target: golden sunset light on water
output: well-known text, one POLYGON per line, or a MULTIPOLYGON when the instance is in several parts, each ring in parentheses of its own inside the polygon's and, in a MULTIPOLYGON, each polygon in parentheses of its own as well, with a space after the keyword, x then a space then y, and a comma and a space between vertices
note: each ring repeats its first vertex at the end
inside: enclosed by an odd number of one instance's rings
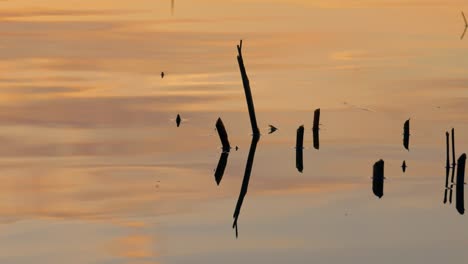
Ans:
POLYGON ((468 2, 456 0, 327 0, 243 0, 225 1, 203 0, 99 0, 91 1, 27 0, 0 0, 0 179, 0 263, 142 264, 165 263, 409 263, 413 264, 466 263, 468 259, 464 249, 468 243, 468 222, 464 213, 462 174, 463 155, 468 149, 468 37, 464 36, 467 25, 461 12, 468 12, 468 2), (251 88, 259 134, 252 127, 241 68, 238 61, 240 39, 242 58, 251 88), (317 109, 321 109, 319 125, 312 128, 317 109), (450 161, 446 179, 446 154, 450 161), (446 153, 446 130, 450 145, 446 153), (452 127, 455 150, 452 155, 452 127), (376 162, 384 160, 384 169, 376 162))

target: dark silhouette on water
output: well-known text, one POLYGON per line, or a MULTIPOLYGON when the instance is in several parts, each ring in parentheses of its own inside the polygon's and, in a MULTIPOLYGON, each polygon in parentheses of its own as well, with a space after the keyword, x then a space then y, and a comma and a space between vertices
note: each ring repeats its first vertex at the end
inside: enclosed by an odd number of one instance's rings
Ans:
POLYGON ((235 148, 236 152, 239 148, 237 145, 235 148))
POLYGON ((219 185, 223 177, 225 169, 226 168, 229 154, 229 152, 222 152, 216 169, 215 172, 215 178, 217 185, 219 185))
POLYGON ((405 148, 405 149, 409 150, 409 145, 410 129, 410 121, 409 119, 404 123, 403 140, 403 144, 405 148))
POLYGON ((165 74, 164 72, 161 72, 161 78, 164 78, 165 74))
POLYGON ((257 144, 260 138, 260 135, 255 135, 254 133, 251 143, 249 152, 242 184, 235 210, 233 215, 234 221, 232 226, 235 230, 236 234, 236 239, 238 236, 238 220, 241 208, 245 197, 247 193, 249 183, 255 155, 257 144))
POLYGON ((314 148, 318 150, 320 146, 319 141, 319 134, 320 116, 320 108, 314 111, 314 118, 312 131, 313 133, 313 142, 314 148))
POLYGON ((372 183, 373 192, 379 199, 383 197, 384 181, 384 162, 382 159, 378 161, 373 165, 373 185, 372 183))
POLYGON ((275 126, 271 125, 269 125, 269 133, 267 134, 271 134, 277 131, 278 130, 275 126))
POLYGON ((451 181, 449 192, 449 199, 450 205, 452 202, 453 190, 455 174, 455 166, 457 165, 455 161, 456 161, 455 148, 455 134, 454 129, 453 127, 451 131, 452 145, 452 168, 451 181))
POLYGON ((227 132, 221 118, 218 118, 217 122, 216 123, 216 129, 220 138, 222 144, 223 152, 229 152, 231 147, 229 142, 227 132))
POLYGON ((459 213, 463 215, 465 210, 464 205, 464 189, 465 181, 464 183, 465 171, 466 155, 464 152, 459 158, 457 162, 458 163, 457 170, 456 194, 456 208, 459 213))
POLYGON ((254 105, 253 98, 251 92, 249 80, 246 71, 243 60, 242 53, 242 40, 240 40, 240 44, 238 45, 237 46, 238 54, 237 58, 243 83, 246 99, 248 107, 251 124, 252 130, 253 135, 260 135, 260 132, 257 124, 254 105))
POLYGON ((178 114, 176 118, 176 123, 178 128, 179 127, 182 120, 180 116, 180 114, 178 114))
POLYGON ((216 123, 216 129, 220 138, 222 145, 223 152, 222 152, 219 160, 218 165, 215 171, 215 178, 217 185, 219 185, 222 179, 227 163, 230 150, 230 144, 228 138, 227 132, 221 119, 219 117, 216 123))
POLYGON ((406 171, 407 165, 406 166, 406 162, 404 159, 402 166, 401 165, 403 173, 407 172, 406 171))
POLYGON ((296 167, 298 171, 302 173, 303 171, 303 149, 296 149, 296 167))
POLYGON ((303 149, 303 145, 304 131, 304 127, 302 124, 297 130, 296 145, 296 149, 303 149))
POLYGON ((304 130, 304 126, 302 125, 297 129, 296 146, 296 167, 298 171, 302 173, 303 171, 303 148, 304 130))
POLYGON ((462 41, 466 33, 468 26, 468 22, 464 14, 464 12, 461 12, 465 25, 464 30, 460 38, 462 41))
POLYGON ((449 183, 450 165, 450 157, 449 138, 449 132, 446 132, 446 167, 445 165, 446 173, 445 183, 444 194, 444 201, 443 199, 444 205, 447 201, 447 196, 449 188, 449 183))
POLYGON ((313 144, 315 149, 319 150, 320 146, 319 137, 319 129, 313 129, 313 144))
POLYGON ((242 79, 245 94, 248 107, 250 120, 252 129, 252 139, 249 152, 244 175, 242 184, 235 210, 233 215, 234 221, 232 226, 235 230, 237 239, 238 235, 238 219, 243 202, 247 192, 254 160, 257 144, 260 138, 260 132, 257 124, 253 100, 252 96, 248 77, 245 68, 242 55, 242 40, 240 40, 240 44, 237 46, 238 54, 237 58, 242 79))
POLYGON ((313 129, 319 129, 320 121, 320 108, 319 108, 315 110, 314 113, 313 129))

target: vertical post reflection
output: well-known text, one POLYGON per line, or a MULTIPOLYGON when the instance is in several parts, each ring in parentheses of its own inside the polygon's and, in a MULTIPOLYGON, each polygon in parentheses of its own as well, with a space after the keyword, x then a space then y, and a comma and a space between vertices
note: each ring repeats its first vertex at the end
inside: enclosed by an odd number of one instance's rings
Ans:
POLYGON ((234 230, 235 228, 236 235, 236 239, 238 236, 238 220, 241 208, 245 197, 247 193, 249 183, 255 155, 257 144, 259 142, 260 136, 259 134, 254 134, 251 143, 249 152, 242 184, 235 210, 233 216, 234 220, 233 225, 234 230))

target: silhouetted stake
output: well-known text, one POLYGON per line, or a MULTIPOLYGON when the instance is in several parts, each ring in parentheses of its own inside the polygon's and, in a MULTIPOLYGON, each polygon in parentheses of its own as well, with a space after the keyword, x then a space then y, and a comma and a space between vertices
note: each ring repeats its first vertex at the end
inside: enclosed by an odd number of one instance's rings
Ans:
POLYGON ((381 159, 374 164, 373 169, 373 192, 376 196, 380 198, 383 197, 384 179, 384 161, 381 159))
POLYGON ((319 108, 315 110, 314 113, 313 129, 319 129, 320 119, 320 108, 319 108))
POLYGON ((444 192, 444 205, 447 201, 447 195, 449 186, 449 182, 450 164, 450 159, 449 140, 449 132, 446 132, 446 171, 445 185, 444 192))
POLYGON ((164 72, 161 72, 161 78, 164 78, 165 74, 164 72))
POLYGON ((260 138, 260 132, 257 124, 254 106, 253 99, 251 92, 249 80, 246 71, 243 60, 242 53, 242 40, 240 40, 240 44, 237 46, 238 54, 237 58, 242 79, 245 94, 248 107, 250 120, 252 129, 252 135, 253 135, 248 157, 245 171, 242 185, 238 200, 235 211, 233 217, 234 218, 233 227, 236 231, 236 239, 238 236, 238 219, 240 212, 248 187, 252 168, 256 149, 257 144, 260 138))
POLYGON ((296 149, 296 167, 298 171, 302 173, 303 171, 303 149, 296 149))
POLYGON ((296 145, 296 149, 303 149, 303 145, 304 131, 304 127, 302 124, 297 130, 296 145))
POLYGON ((181 122, 181 118, 179 114, 178 114, 176 118, 176 123, 178 128, 179 127, 181 122))
POLYGON ((403 173, 405 173, 407 167, 406 162, 404 159, 402 166, 401 165, 403 173))
POLYGON ((315 149, 319 150, 320 146, 319 137, 319 129, 313 129, 313 144, 315 149))
POLYGON ((229 152, 231 147, 229 142, 227 132, 221 118, 218 118, 217 122, 216 123, 216 129, 220 138, 222 144, 223 152, 229 152))
POLYGON ((304 126, 302 125, 297 129, 296 146, 296 167, 298 171, 302 173, 303 169, 303 146, 304 130, 304 126))
MULTIPOLYGON (((452 165, 453 169, 456 165, 455 158, 455 134, 454 129, 453 127, 451 131, 452 147, 452 161, 453 159, 452 165)), ((453 183, 454 181, 453 176, 451 180, 453 183)))
POLYGON ((404 136, 403 140, 403 144, 406 149, 409 150, 409 144, 410 128, 410 120, 408 119, 404 124, 404 129, 403 136, 404 136))
POLYGON ((241 189, 239 195, 239 196, 233 216, 234 220, 233 225, 234 230, 235 228, 236 235, 236 239, 238 236, 238 219, 243 202, 245 197, 247 193, 250 177, 253 165, 256 150, 257 144, 260 138, 259 134, 255 135, 254 133, 251 143, 248 157, 247 161, 243 180, 241 189))
POLYGON ((320 146, 319 141, 319 134, 320 116, 320 108, 314 111, 314 118, 312 131, 313 133, 313 142, 314 148, 318 150, 320 146))
POLYGON ((303 172, 303 148, 304 130, 304 126, 300 126, 297 130, 296 147, 296 168, 297 168, 299 172, 303 172))
POLYGON ((222 143, 223 152, 222 153, 219 160, 218 165, 215 171, 215 178, 218 186, 221 181, 227 164, 228 157, 230 150, 230 144, 229 142, 227 133, 221 118, 218 118, 217 122, 216 123, 216 129, 218 132, 218 134, 222 143))
POLYGON ((455 168, 456 164, 455 159, 456 161, 455 152, 455 136, 454 129, 453 127, 451 131, 452 145, 452 170, 451 179, 451 183, 449 191, 449 200, 450 204, 452 203, 453 189, 455 172, 455 168))
POLYGON ((215 172, 215 178, 217 185, 219 185, 223 177, 225 169, 227 164, 229 153, 230 152, 222 152, 216 169, 215 172))
POLYGON ((246 99, 248 107, 249 113, 252 129, 252 134, 255 135, 260 135, 260 132, 257 124, 254 105, 249 81, 244 64, 242 54, 242 40, 240 40, 240 44, 238 45, 237 46, 238 54, 237 58, 243 83, 246 99))
POLYGON ((462 41, 464 37, 468 27, 468 23, 466 18, 463 11, 462 13, 461 11, 462 16, 464 20, 465 26, 464 30, 460 38, 462 41))
POLYGON ((464 187, 465 181, 464 183, 465 171, 466 155, 464 152, 459 158, 457 162, 458 163, 457 170, 456 194, 456 208, 459 213, 463 215, 465 210, 464 205, 464 187))
POLYGON ((269 125, 269 134, 271 134, 278 130, 275 126, 271 125, 269 125))

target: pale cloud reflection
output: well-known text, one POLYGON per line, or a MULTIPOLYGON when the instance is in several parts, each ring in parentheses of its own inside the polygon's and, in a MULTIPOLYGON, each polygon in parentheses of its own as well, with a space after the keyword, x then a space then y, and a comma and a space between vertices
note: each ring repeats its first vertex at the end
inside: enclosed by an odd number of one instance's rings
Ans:
POLYGON ((0 123, 7 125, 24 125, 55 126, 96 127, 116 126, 121 127, 125 125, 138 124, 145 126, 159 122, 166 123, 175 111, 180 111, 188 108, 197 106, 201 108, 205 105, 212 106, 214 101, 221 105, 223 101, 228 101, 241 96, 235 95, 212 95, 206 94, 199 95, 194 95, 155 96, 121 97, 97 97, 93 98, 73 97, 60 97, 53 99, 46 99, 23 103, 20 102, 16 105, 0 107, 3 111, 0 115, 0 123))
POLYGON ((117 17, 118 15, 129 14, 129 11, 117 10, 89 10, 55 9, 28 9, 23 8, 19 9, 9 10, 4 10, 0 11, 0 20, 6 21, 19 20, 46 20, 54 18, 62 20, 70 20, 74 19, 99 17, 112 15, 117 17))
POLYGON ((111 254, 119 257, 123 257, 133 259, 141 259, 153 257, 157 256, 153 251, 153 247, 154 241, 152 241, 152 237, 145 235, 132 235, 128 236, 122 237, 115 239, 109 246, 108 244, 108 249, 111 254))
MULTIPOLYGON (((317 1, 297 0, 286 1, 290 3, 312 7, 325 8, 393 8, 422 8, 420 7, 429 8, 446 7, 450 6, 457 7, 467 3, 462 0, 450 0, 446 1, 440 0, 409 0, 401 1, 381 0, 377 1, 367 0, 326 0, 328 1, 321 0, 317 1)), ((268 3, 280 3, 287 2, 284 0, 255 0, 255 2, 268 3)))
POLYGON ((22 220, 48 218, 55 218, 67 220, 77 219, 88 220, 104 220, 124 218, 136 215, 140 216, 145 215, 151 216, 174 212, 187 206, 182 202, 193 199, 193 203, 201 198, 211 196, 207 193, 202 191, 202 184, 199 183, 202 173, 183 169, 158 167, 118 169, 107 168, 95 169, 56 169, 40 167, 36 169, 16 170, 5 172, 1 178, 4 183, 1 196, 9 201, 1 205, 2 218, 10 219, 15 218, 22 220), (180 181, 172 175, 183 175, 190 172, 193 176, 191 180, 180 181), (161 181, 160 187, 156 187, 157 181, 161 181))

